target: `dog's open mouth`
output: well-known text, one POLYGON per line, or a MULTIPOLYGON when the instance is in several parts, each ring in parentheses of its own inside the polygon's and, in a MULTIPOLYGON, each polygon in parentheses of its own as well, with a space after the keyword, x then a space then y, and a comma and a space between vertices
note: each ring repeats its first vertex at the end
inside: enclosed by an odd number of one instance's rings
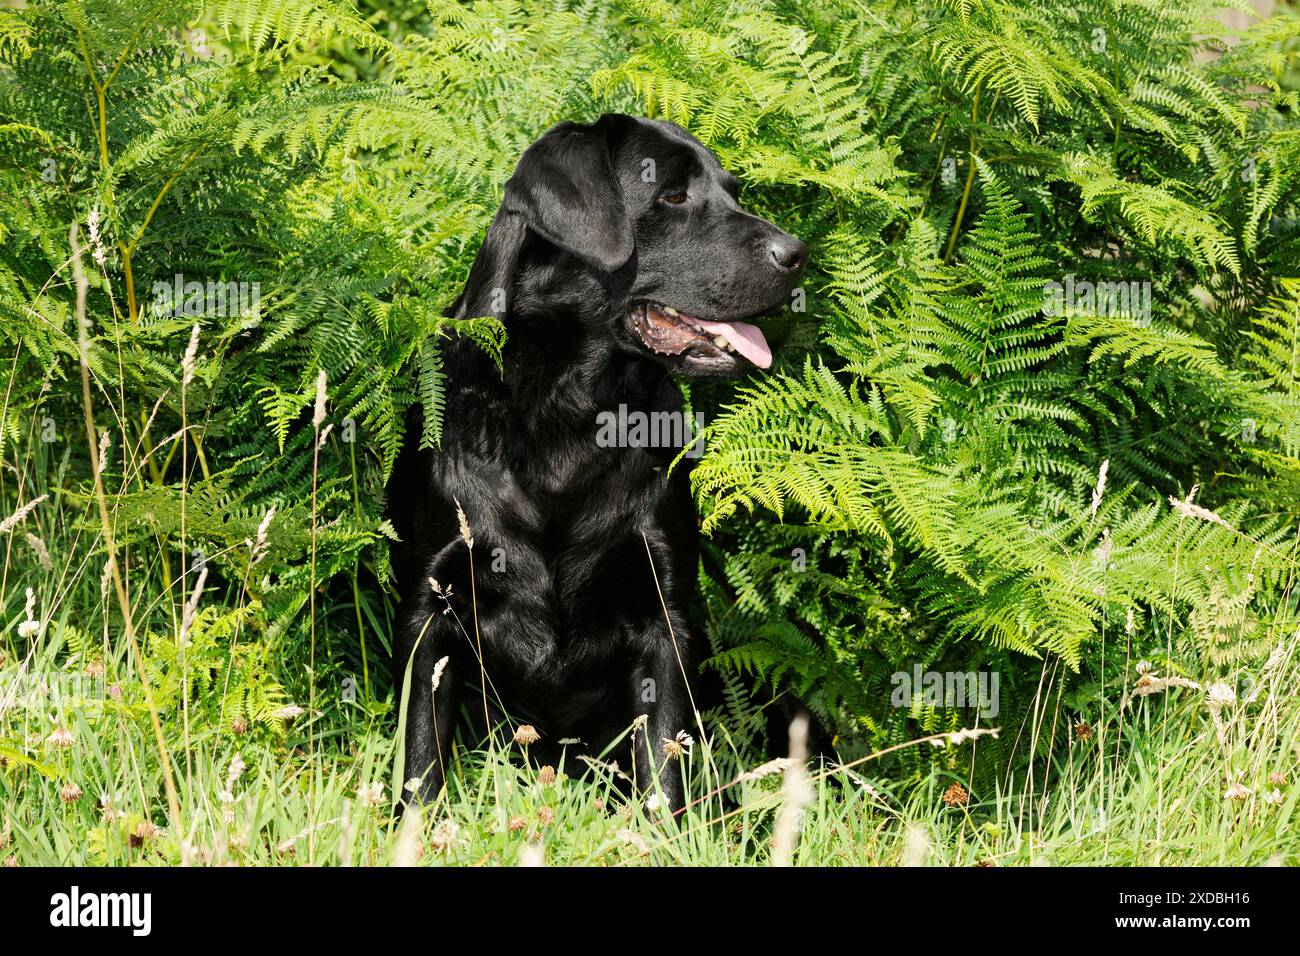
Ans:
POLYGON ((633 305, 631 312, 632 324, 644 344, 655 352, 666 355, 680 355, 689 351, 695 353, 728 353, 742 357, 760 368, 769 368, 772 362, 771 350, 761 330, 755 325, 739 321, 708 321, 687 315, 670 306, 651 301, 633 305))

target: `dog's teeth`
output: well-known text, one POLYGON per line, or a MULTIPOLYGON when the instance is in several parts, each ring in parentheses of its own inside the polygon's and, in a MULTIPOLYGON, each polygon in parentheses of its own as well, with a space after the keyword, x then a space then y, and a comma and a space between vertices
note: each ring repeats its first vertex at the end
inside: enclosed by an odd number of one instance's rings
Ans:
POLYGON ((729 349, 730 347, 728 340, 723 335, 719 335, 714 337, 713 341, 716 346, 723 349, 729 349))
POLYGON ((666 314, 672 317, 677 317, 679 314, 678 310, 670 306, 666 306, 663 310, 666 314))

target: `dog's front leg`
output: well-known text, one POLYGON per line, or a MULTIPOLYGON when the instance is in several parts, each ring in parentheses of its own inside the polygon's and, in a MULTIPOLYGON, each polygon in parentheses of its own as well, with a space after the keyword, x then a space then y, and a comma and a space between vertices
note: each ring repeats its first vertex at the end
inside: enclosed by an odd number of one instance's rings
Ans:
POLYGON ((669 810, 676 812, 685 806, 685 793, 679 756, 672 754, 673 748, 664 749, 665 742, 675 740, 680 732, 689 732, 693 725, 693 713, 686 675, 691 665, 684 633, 671 634, 666 626, 659 625, 652 629, 648 652, 633 673, 634 713, 638 721, 633 734, 633 753, 638 789, 653 793, 656 781, 669 810))
POLYGON ((443 787, 455 731, 460 675, 456 664, 455 622, 435 605, 434 596, 426 585, 406 595, 400 604, 395 655, 397 678, 407 702, 404 746, 405 750, 404 775, 407 780, 418 779, 420 783, 413 794, 403 790, 402 802, 413 799, 423 804, 433 801, 443 787))

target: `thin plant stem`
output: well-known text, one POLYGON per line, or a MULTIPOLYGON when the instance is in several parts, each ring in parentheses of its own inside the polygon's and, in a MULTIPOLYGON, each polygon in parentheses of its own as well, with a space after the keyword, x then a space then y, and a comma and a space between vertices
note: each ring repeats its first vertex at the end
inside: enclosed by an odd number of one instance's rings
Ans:
POLYGON ((180 803, 173 776, 170 756, 163 733, 158 711, 134 627, 132 612, 121 569, 118 564, 116 544, 102 479, 98 466, 98 437, 94 418, 89 365, 89 336, 86 303, 88 281, 81 264, 81 249, 77 236, 77 227, 74 222, 69 233, 72 256, 71 262, 76 285, 76 307, 82 387, 82 400, 88 445, 92 468, 94 493, 101 521, 101 529, 108 555, 110 573, 123 621, 124 628, 139 677, 158 752, 173 830, 178 836, 183 833, 180 803))

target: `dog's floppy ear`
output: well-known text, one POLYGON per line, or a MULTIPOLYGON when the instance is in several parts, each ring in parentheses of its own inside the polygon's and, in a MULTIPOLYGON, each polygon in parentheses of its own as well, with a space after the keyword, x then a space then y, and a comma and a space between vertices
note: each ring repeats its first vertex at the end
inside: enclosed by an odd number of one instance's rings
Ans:
POLYGON ((445 314, 456 319, 491 316, 504 321, 510 308, 509 297, 520 251, 525 241, 527 230, 522 217, 501 207, 490 225, 472 266, 463 290, 445 314))
POLYGON ((551 129, 525 151, 505 190, 503 208, 521 215, 529 227, 551 243, 574 254, 606 272, 614 272, 630 258, 633 246, 632 223, 625 207, 621 187, 611 160, 616 138, 630 118, 608 114, 590 126, 565 122, 551 129))
POLYGON ((505 189, 503 202, 487 233, 464 289, 447 314, 457 318, 491 315, 504 319, 511 305, 507 302, 518 260, 529 230, 605 272, 614 272, 630 258, 633 248, 632 223, 624 205, 621 187, 611 159, 617 138, 632 118, 612 113, 589 125, 566 122, 553 127, 525 151, 505 189))

